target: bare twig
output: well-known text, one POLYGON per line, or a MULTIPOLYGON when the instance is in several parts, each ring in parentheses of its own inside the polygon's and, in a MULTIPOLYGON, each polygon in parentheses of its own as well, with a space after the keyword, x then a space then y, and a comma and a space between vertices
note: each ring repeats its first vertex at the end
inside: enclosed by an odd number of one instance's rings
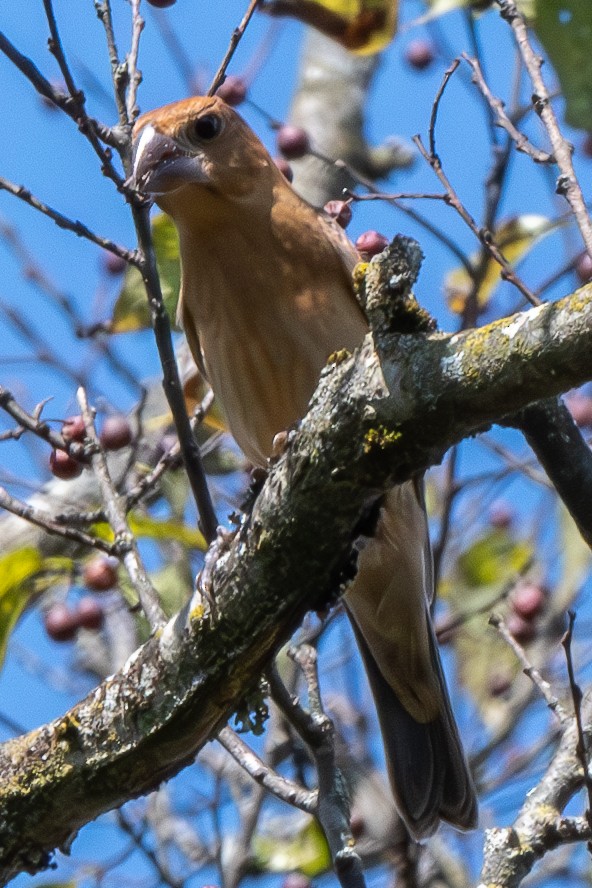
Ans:
POLYGON ((209 96, 214 95, 216 91, 224 80, 226 70, 257 6, 261 0, 250 0, 248 7, 239 25, 234 30, 226 53, 214 77, 207 94, 209 96))
MULTIPOLYGON (((492 232, 479 227, 474 219, 462 203, 447 177, 444 173, 437 155, 428 154, 419 135, 413 139, 421 154, 433 170, 447 192, 449 205, 453 207, 500 266, 502 279, 507 280, 514 285, 527 300, 533 305, 540 305, 541 301, 523 282, 516 274, 493 239, 492 232)), ((433 141, 432 136, 429 141, 433 141)))
POLYGON ((543 59, 535 53, 531 45, 525 20, 517 8, 514 0, 497 0, 502 16, 511 26, 526 69, 531 80, 533 88, 532 102, 534 108, 544 125, 550 140, 554 158, 560 170, 560 174, 557 180, 556 191, 566 199, 572 210, 588 253, 592 259, 592 222, 588 213, 582 191, 573 166, 572 157, 573 146, 564 138, 551 103, 551 98, 541 74, 543 59))
POLYGON ((524 672, 537 688, 545 700, 548 706, 562 724, 569 722, 571 717, 565 710, 552 690, 551 685, 542 676, 539 671, 530 661, 523 648, 516 640, 510 632, 502 616, 492 614, 489 620, 490 624, 496 628, 506 643, 511 647, 522 666, 524 672))
POLYGON ((59 536, 79 544, 100 550, 110 555, 118 555, 121 550, 121 545, 110 544, 97 537, 93 537, 86 533, 75 528, 61 524, 46 513, 34 508, 29 504, 12 497, 4 488, 0 486, 0 507, 25 520, 43 529, 48 533, 59 536))
POLYGON ((462 57, 469 64, 473 71, 472 80, 477 86, 496 115, 496 125, 504 129, 515 144, 517 150, 526 154, 535 162, 545 164, 555 162, 555 158, 550 154, 533 146, 527 136, 520 132, 506 112, 504 102, 492 94, 484 78, 479 61, 463 52, 462 57))
POLYGON ((140 40, 141 34, 145 24, 140 14, 140 0, 131 0, 132 14, 132 40, 130 50, 127 59, 128 80, 129 84, 126 104, 128 121, 133 124, 138 115, 139 111, 137 104, 137 92, 142 80, 142 75, 138 68, 138 59, 140 40))
POLYGON ((4 410, 17 422, 19 426, 32 432, 49 443, 55 448, 66 451, 72 457, 82 462, 88 461, 85 445, 79 442, 66 440, 61 434, 53 430, 47 422, 40 420, 41 408, 37 407, 34 414, 27 413, 17 402, 10 391, 4 387, 0 385, 0 407, 4 410))
POLYGON ((15 184, 0 176, 0 190, 5 190, 31 206, 54 221, 58 227, 71 231, 78 236, 86 239, 111 252, 133 265, 138 265, 138 257, 135 251, 127 250, 109 239, 96 234, 84 224, 77 220, 73 220, 44 203, 23 186, 15 184))
POLYGON ((87 115, 84 106, 84 94, 75 90, 74 95, 67 95, 52 86, 30 59, 19 52, 6 35, 0 32, 0 49, 27 78, 39 93, 57 105, 74 121, 90 143, 101 162, 101 168, 105 175, 113 181, 120 192, 127 193, 124 180, 112 163, 110 148, 104 148, 103 142, 113 147, 119 147, 119 139, 117 133, 87 115))
MULTIPOLYGON (((564 648, 570 688, 573 702, 578 741, 576 747, 576 753, 580 761, 584 777, 584 784, 588 798, 588 804, 586 812, 586 818, 588 826, 592 831, 592 778, 590 774, 586 738, 582 718, 582 705, 583 695, 580 687, 576 681, 572 655, 572 648, 573 632, 576 616, 575 612, 570 610, 568 614, 568 627, 562 639, 562 644, 564 648)), ((592 846, 589 841, 587 850, 592 851, 592 846)))
POLYGON ((315 813, 325 833, 332 856, 335 872, 343 888, 363 888, 365 882, 360 859, 355 851, 350 829, 349 801, 343 778, 335 763, 333 724, 324 711, 319 689, 315 649, 308 645, 302 645, 297 648, 290 649, 289 654, 301 668, 307 685, 310 712, 305 711, 286 689, 275 668, 270 671, 269 679, 272 698, 312 751, 318 773, 318 805, 315 813))
POLYGON ((224 727, 217 736, 218 741, 230 754, 241 767, 259 784, 263 786, 277 798, 308 813, 316 813, 318 795, 316 791, 307 790, 297 784, 282 777, 261 760, 237 734, 228 727, 224 727))
POLYGON ((114 534, 116 547, 122 552, 121 558, 152 629, 160 628, 166 623, 166 617, 160 605, 157 591, 150 581, 140 557, 134 537, 127 522, 124 506, 113 484, 104 454, 97 438, 93 416, 88 403, 85 390, 80 386, 77 395, 78 401, 84 421, 88 439, 94 446, 94 451, 91 457, 91 464, 96 476, 100 488, 106 515, 114 534))

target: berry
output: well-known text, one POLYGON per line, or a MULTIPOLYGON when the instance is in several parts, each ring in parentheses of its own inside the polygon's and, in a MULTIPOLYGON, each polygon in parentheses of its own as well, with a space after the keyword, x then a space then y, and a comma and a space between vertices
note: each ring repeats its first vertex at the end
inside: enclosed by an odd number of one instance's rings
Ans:
POLYGON ((374 230, 370 230, 361 234, 356 240, 355 245, 358 251, 364 259, 368 259, 380 253, 388 246, 389 242, 385 236, 374 230))
POLYGON ((162 9, 167 8, 175 4, 176 0, 146 0, 149 4, 156 8, 162 9))
POLYGON ((99 556, 89 561, 85 566, 83 573, 83 581, 88 588, 96 592, 101 592, 110 589, 116 584, 118 579, 116 559, 99 556))
POLYGON ((66 418, 63 422, 61 431, 63 438, 67 441, 83 442, 86 436, 86 430, 83 418, 79 415, 75 415, 66 418))
POLYGON ((82 464, 70 456, 64 450, 53 449, 50 455, 49 464, 51 472, 54 476, 63 480, 69 480, 79 476, 83 468, 82 464))
POLYGON ((490 675, 488 685, 489 694, 493 697, 498 697, 504 695, 511 688, 512 680, 508 674, 504 672, 495 672, 490 675))
POLYGON ((310 141, 307 133, 303 128, 289 124, 279 127, 276 138, 278 148, 282 155, 289 160, 299 159, 305 155, 310 149, 310 141))
POLYGON ((503 500, 496 500, 491 506, 489 510, 489 522, 492 527, 499 529, 505 529, 510 527, 513 521, 514 515, 513 511, 509 503, 503 500))
POLYGON ((277 167, 287 180, 289 182, 293 182, 293 171, 290 165, 283 157, 277 157, 273 159, 275 164, 277 167))
POLYGON ((405 53, 405 59, 408 65, 416 70, 423 70, 430 66, 435 57, 435 52, 433 44, 426 40, 417 39, 411 41, 407 46, 405 53))
POLYGON ((104 613, 103 609, 96 599, 90 596, 85 596, 80 601, 74 613, 79 627, 91 630, 97 630, 102 627, 104 620, 104 613))
POLYGON ((127 262, 120 256, 111 252, 107 252, 103 254, 102 261, 105 272, 112 276, 119 276, 124 273, 127 267, 127 262))
POLYGON ((540 612, 544 607, 546 596, 546 591, 540 586, 532 582, 523 582, 513 593, 511 597, 511 605, 515 614, 527 621, 532 621, 540 612))
POLYGON ((350 818, 350 828, 351 834, 354 839, 360 838, 363 834, 365 830, 365 822, 363 816, 358 812, 352 811, 350 818))
POLYGON ((576 390, 567 394, 565 397, 566 404, 574 420, 579 427, 583 428, 592 426, 592 398, 580 391, 576 390))
POLYGON ((439 645, 446 645, 452 642, 456 634, 458 627, 454 618, 446 617, 438 622, 435 628, 436 635, 439 645))
POLYGON ((126 417, 120 414, 107 417, 104 422, 99 438, 103 447, 108 450, 117 450, 129 445, 133 439, 131 427, 126 417))
POLYGON ((525 619, 517 613, 512 613, 507 620, 507 628, 511 635, 520 643, 528 643, 535 637, 536 631, 533 621, 525 619))
POLYGON ((592 280, 592 258, 586 253, 582 253, 576 262, 575 270, 580 281, 584 284, 592 280))
POLYGON ((588 133, 582 145, 582 152, 587 158, 592 158, 592 133, 588 133))
POLYGON ((338 200, 333 200, 324 205, 324 209, 326 213, 334 219, 341 227, 345 229, 353 217, 350 202, 338 200))
POLYGON ((242 77, 234 75, 229 75, 217 89, 216 94, 229 105, 234 107, 239 105, 245 100, 247 92, 247 85, 245 81, 242 77))
POLYGON ((311 888, 311 881, 307 876, 300 872, 293 872, 286 875, 282 883, 282 888, 311 888))
POLYGON ((54 605, 47 610, 44 616, 44 623, 45 629, 49 637, 55 641, 60 642, 71 640, 74 636, 78 627, 78 622, 74 611, 70 610, 64 603, 54 605))

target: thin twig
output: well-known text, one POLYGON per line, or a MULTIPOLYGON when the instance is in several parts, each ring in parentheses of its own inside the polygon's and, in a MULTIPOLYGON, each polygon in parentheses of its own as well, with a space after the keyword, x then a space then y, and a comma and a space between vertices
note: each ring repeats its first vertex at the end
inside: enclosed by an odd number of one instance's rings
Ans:
POLYGON ((533 88, 532 102, 535 111, 541 119, 549 137, 554 158, 560 171, 557 181, 556 191, 566 199, 572 210, 588 253, 592 259, 592 221, 588 213, 582 191, 574 169, 572 159, 573 147, 563 136, 556 116, 551 103, 551 98, 541 74, 543 59, 535 53, 529 39, 528 31, 525 20, 512 0, 497 0, 500 7, 501 16, 507 21, 512 29, 526 69, 531 80, 533 88))
POLYGON ((61 434, 55 431, 44 421, 40 420, 41 410, 37 407, 34 414, 27 413, 18 403, 8 389, 0 385, 0 407, 4 410, 17 422, 19 426, 32 432, 39 437, 51 444, 54 448, 64 450, 71 456, 81 462, 89 461, 85 445, 79 442, 66 440, 61 434))
POLYGON ((152 864, 162 883, 170 888, 183 888, 187 880, 174 877, 168 868, 164 866, 156 853, 148 844, 145 840, 146 830, 144 827, 137 828, 122 810, 117 810, 116 815, 119 827, 132 839, 136 848, 140 850, 146 858, 152 864))
POLYGON ((540 305, 541 301, 522 281, 516 274, 493 239, 492 232, 479 227, 458 196, 447 177, 444 173, 437 155, 428 154, 419 135, 416 135, 413 140, 421 154, 433 170, 447 192, 450 206, 454 208, 484 246, 492 257, 501 267, 501 278, 513 284, 532 305, 540 305))
POLYGON ((58 106, 73 120, 90 143, 101 162, 101 168, 105 175, 113 181, 120 192, 127 193, 128 191, 123 178, 113 165, 111 151, 102 144, 104 142, 112 147, 118 147, 119 141, 116 131, 105 126, 87 115, 84 106, 84 95, 77 90, 74 97, 54 88, 29 58, 20 53, 4 33, 0 32, 0 49, 31 83, 37 91, 58 106))
POLYGON ((570 721, 570 717, 552 690, 551 685, 542 676, 537 668, 532 664, 523 648, 516 640, 510 632, 503 618, 493 613, 489 620, 490 625, 496 628, 504 640, 514 652, 521 664, 524 672, 537 688, 545 700, 547 705, 556 716, 562 725, 570 721))
POLYGON ((53 220, 58 227, 71 231, 80 237, 87 239, 123 259, 130 264, 138 266, 139 262, 137 253, 120 246, 109 239, 96 234, 80 221, 71 219, 44 203, 23 186, 15 184, 0 176, 0 190, 5 190, 53 220))
POLYGON ((128 525, 123 502, 116 490, 110 475, 104 454, 97 437, 92 413, 89 406, 85 390, 81 386, 76 394, 85 425, 87 436, 94 449, 91 459, 91 464, 96 476, 101 492, 105 512, 114 534, 117 548, 123 548, 122 560, 148 620, 153 630, 162 627, 166 622, 166 616, 160 605, 158 594, 147 574, 138 551, 135 539, 128 525))
POLYGON ((429 137, 430 155, 435 159, 439 160, 436 150, 435 135, 435 131, 439 106, 445 90, 451 78, 460 65, 460 59, 456 57, 444 73, 443 78, 434 100, 432 107, 429 124, 429 137))
POLYGON ((260 1, 261 0, 250 0, 249 5, 238 27, 234 29, 227 51, 214 77, 207 94, 208 96, 212 96, 223 82, 226 70, 246 29, 253 14, 260 1))
POLYGON ((318 792, 305 789, 297 784, 280 776, 271 768, 233 731, 228 727, 224 727, 217 736, 217 740, 230 754, 241 767, 259 784, 263 786, 277 798, 308 813, 316 813, 318 799, 318 792))
POLYGON ((62 525, 47 514, 33 508, 30 504, 23 502, 8 494, 5 488, 0 487, 0 507, 25 520, 43 529, 50 534, 59 536, 79 544, 103 551, 109 555, 117 555, 120 551, 116 545, 108 543, 101 539, 90 535, 75 528, 62 525))
MULTIPOLYGON (((586 812, 586 819, 588 826, 592 831, 592 778, 590 774, 586 738, 582 718, 582 704, 583 694, 576 680, 572 656, 572 648, 573 632, 576 616, 575 612, 570 610, 568 614, 568 627, 562 639, 562 644, 564 648, 570 689, 573 701, 578 740, 576 747, 576 753, 581 764, 583 772, 584 783, 588 797, 588 804, 586 812)), ((589 841, 587 850, 592 851, 592 847, 589 841)))
POLYGON ((142 75, 138 67, 138 59, 140 39, 145 23, 140 14, 140 0, 131 0, 132 16, 132 39, 129 53, 127 57, 127 68, 129 85, 127 95, 127 101, 126 105, 128 122, 133 124, 139 113, 137 105, 137 92, 142 80, 142 75))
POLYGON ((528 155, 536 163, 546 164, 555 162, 554 156, 532 145, 527 136, 519 131, 505 110, 504 102, 492 94, 485 80, 478 60, 463 53, 462 57, 469 64, 473 71, 472 82, 476 84, 482 94, 485 98, 496 115, 496 125, 505 130, 514 143, 517 150, 528 155))

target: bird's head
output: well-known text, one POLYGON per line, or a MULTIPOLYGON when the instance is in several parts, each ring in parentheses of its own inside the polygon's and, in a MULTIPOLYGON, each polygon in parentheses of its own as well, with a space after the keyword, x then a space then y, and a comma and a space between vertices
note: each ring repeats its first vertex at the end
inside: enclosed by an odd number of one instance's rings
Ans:
POLYGON ((211 194, 219 194, 229 198, 238 198, 261 187, 262 180, 276 178, 277 170, 264 146, 238 114, 222 100, 215 97, 194 97, 171 104, 143 115, 136 122, 133 135, 133 181, 139 190, 155 196, 158 202, 167 210, 168 196, 176 193, 175 201, 181 198, 181 189, 205 189, 211 194))

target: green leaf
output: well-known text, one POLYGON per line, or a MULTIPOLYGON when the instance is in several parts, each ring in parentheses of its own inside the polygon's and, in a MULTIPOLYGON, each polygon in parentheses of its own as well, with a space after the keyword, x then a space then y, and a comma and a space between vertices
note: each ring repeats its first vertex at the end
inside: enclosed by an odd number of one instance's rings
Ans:
MULTIPOLYGON (((207 547, 203 536, 197 528, 191 527, 180 521, 167 519, 160 519, 138 512, 130 512, 128 516, 128 522, 130 529, 134 535, 159 541, 176 541, 189 548, 196 548, 204 551, 207 547)), ((96 537, 111 543, 114 539, 114 535, 109 525, 105 522, 99 522, 92 525, 92 531, 96 537)))
POLYGON ((8 639, 19 617, 28 603, 32 591, 29 581, 41 571, 44 561, 36 548, 26 547, 11 552, 0 559, 0 663, 4 660, 8 639))
MULTIPOLYGON (((282 832, 278 823, 276 831, 256 834, 253 839, 252 849, 257 867, 262 871, 271 872, 286 872, 298 870, 310 877, 314 877, 329 870, 331 866, 330 852, 324 835, 316 820, 308 816, 306 823, 302 826, 302 817, 298 816, 295 822, 299 825, 289 835, 286 830, 282 832)), ((282 829, 286 826, 284 822, 282 829)))
MULTIPOLYGON (((158 214, 152 218, 152 234, 156 259, 166 311, 173 326, 176 326, 176 310, 179 296, 180 278, 179 244, 176 230, 171 218, 164 214, 158 214)), ((135 331, 151 327, 151 313, 142 277, 137 268, 129 266, 124 277, 123 285, 114 308, 112 330, 117 333, 135 331)))
POLYGON ((531 0, 532 10, 532 21, 530 22, 550 59, 557 74, 566 103, 565 119, 571 126, 592 132, 592 8, 590 0, 531 0))
POLYGON ((131 531, 136 535, 140 537, 152 538, 158 541, 173 541, 178 542, 187 547, 200 549, 204 551, 207 547, 204 537, 196 527, 191 527, 181 521, 154 518, 139 512, 131 512, 128 516, 128 521, 131 531))
MULTIPOLYGON (((502 584, 512 577, 516 572, 524 568, 532 554, 532 548, 527 542, 514 540, 506 529, 500 528, 489 531, 470 546, 458 559, 458 566, 461 582, 472 588, 489 587, 493 585, 502 584)), ((471 597, 472 604, 475 598, 471 597)))

